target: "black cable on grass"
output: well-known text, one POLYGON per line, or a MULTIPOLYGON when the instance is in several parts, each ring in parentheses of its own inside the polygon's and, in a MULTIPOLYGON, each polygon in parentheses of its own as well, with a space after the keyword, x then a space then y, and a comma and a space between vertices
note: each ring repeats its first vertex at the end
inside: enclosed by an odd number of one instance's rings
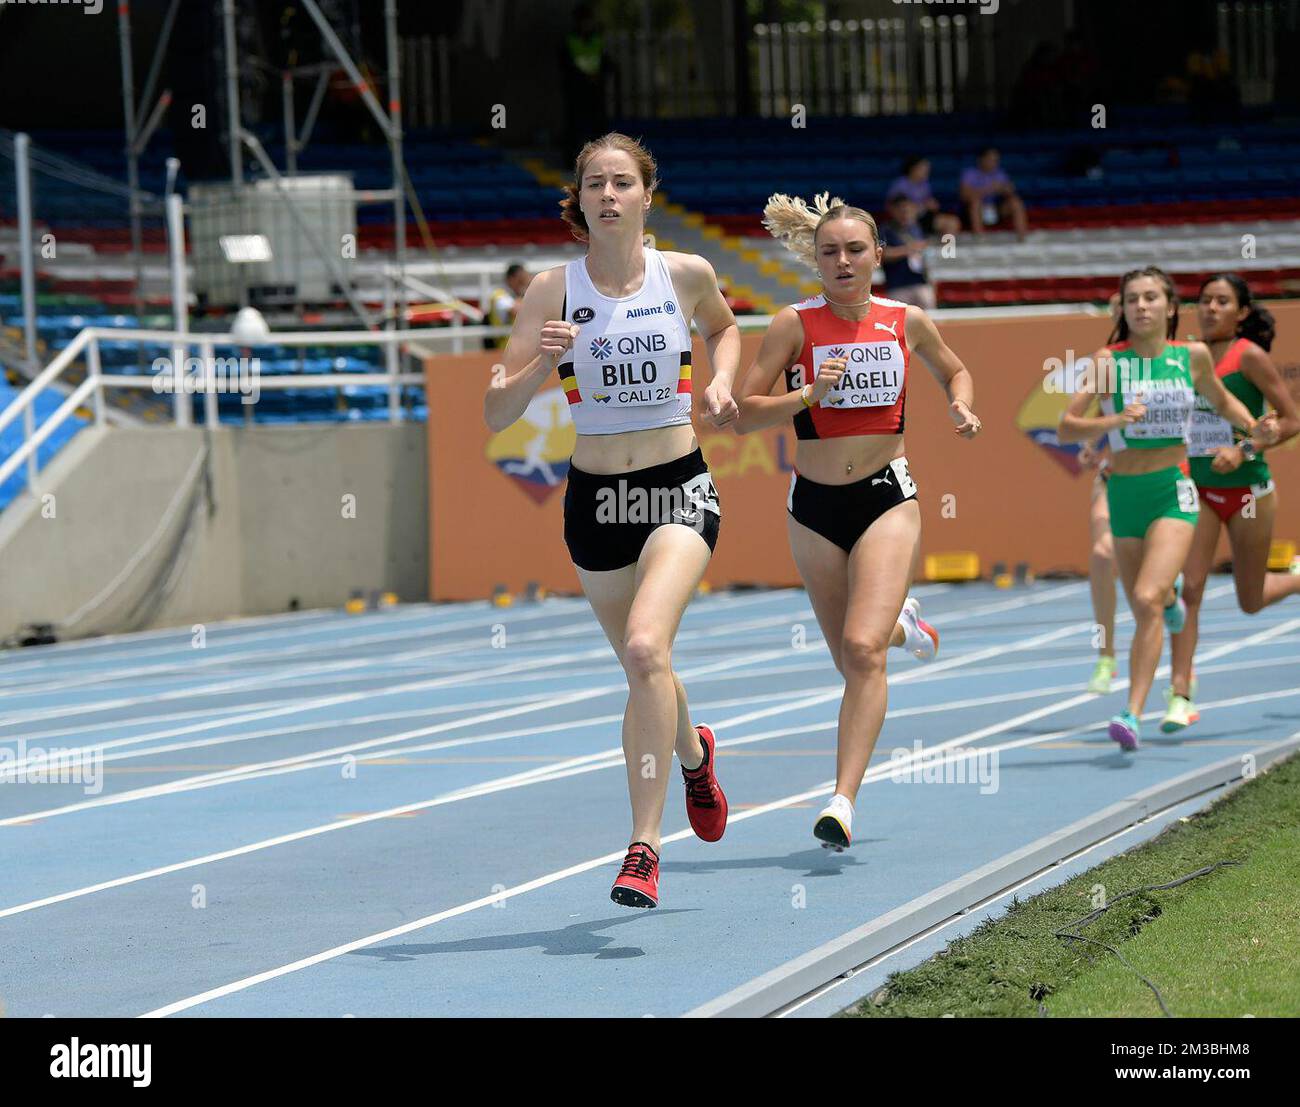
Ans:
POLYGON ((1157 986, 1128 962, 1116 947, 1072 932, 1094 921, 1122 899, 1144 892, 1171 889, 1194 879, 1208 874, 1221 867, 1240 864, 1239 860, 1228 860, 1213 863, 1168 883, 1147 885, 1121 893, 1101 907, 1055 931, 1054 937, 1097 945, 1115 955, 1123 965, 1138 976, 1152 991, 1165 1017, 1172 1017, 1157 986))

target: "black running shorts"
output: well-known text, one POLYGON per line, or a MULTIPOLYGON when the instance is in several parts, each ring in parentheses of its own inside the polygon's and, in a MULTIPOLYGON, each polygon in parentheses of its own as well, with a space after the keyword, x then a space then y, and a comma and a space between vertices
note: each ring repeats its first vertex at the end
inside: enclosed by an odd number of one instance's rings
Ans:
POLYGON ((877 472, 857 481, 842 485, 828 485, 815 482, 795 472, 792 477, 787 506, 790 515, 798 522, 839 546, 847 553, 871 525, 892 507, 917 497, 917 488, 910 476, 905 458, 898 458, 877 472))
POLYGON ((715 548, 720 527, 720 504, 702 452, 698 450, 663 464, 619 474, 591 474, 570 465, 564 503, 564 538, 575 566, 590 571, 611 571, 636 563, 649 536, 658 527, 670 524, 687 526, 701 535, 711 551, 715 548))

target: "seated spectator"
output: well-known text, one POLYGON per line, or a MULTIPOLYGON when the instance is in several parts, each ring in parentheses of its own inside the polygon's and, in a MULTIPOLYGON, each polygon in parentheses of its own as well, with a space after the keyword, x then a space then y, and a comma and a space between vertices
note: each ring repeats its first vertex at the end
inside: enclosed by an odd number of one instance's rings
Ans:
POLYGON ((880 227, 883 251, 883 272, 888 296, 901 302, 917 305, 927 311, 933 311, 936 305, 936 292, 929 279, 924 259, 927 242, 918 219, 920 207, 903 193, 897 193, 888 204, 888 218, 880 227))
POLYGON ((1000 154, 995 147, 987 147, 980 154, 975 165, 964 170, 960 180, 960 195, 968 226, 976 235, 982 235, 987 227, 1010 219, 1019 238, 1023 241, 1027 233, 1027 218, 1024 206, 1016 192, 1014 184, 1000 165, 1000 154))
MULTIPOLYGON (((504 280, 505 288, 497 288, 492 291, 487 308, 487 324, 494 326, 513 326, 519 303, 533 277, 522 264, 512 263, 506 270, 504 280)), ((508 340, 508 334, 499 337, 486 339, 485 343, 488 348, 504 348, 508 340)))
POLYGON ((941 212, 939 203, 932 193, 929 180, 931 168, 929 160, 923 157, 912 157, 903 162, 902 174, 892 182, 886 196, 886 203, 890 204, 895 196, 901 194, 906 196, 918 206, 920 227, 926 235, 955 234, 960 231, 960 220, 957 216, 941 212))

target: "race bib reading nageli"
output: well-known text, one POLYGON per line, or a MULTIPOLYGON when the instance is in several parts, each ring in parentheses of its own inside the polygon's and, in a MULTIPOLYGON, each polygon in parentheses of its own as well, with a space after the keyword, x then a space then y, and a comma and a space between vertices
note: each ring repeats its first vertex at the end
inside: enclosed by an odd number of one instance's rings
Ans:
POLYGON ((902 350, 896 342, 845 343, 813 346, 813 380, 824 361, 831 358, 844 358, 847 362, 846 370, 838 386, 829 390, 819 406, 835 409, 891 406, 898 401, 905 377, 905 365, 902 350))

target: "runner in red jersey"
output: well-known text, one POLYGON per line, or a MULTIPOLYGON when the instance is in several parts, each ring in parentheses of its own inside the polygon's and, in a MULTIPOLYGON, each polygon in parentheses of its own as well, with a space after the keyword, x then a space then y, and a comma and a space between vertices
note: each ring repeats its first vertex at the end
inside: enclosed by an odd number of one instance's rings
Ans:
MULTIPOLYGON (((1187 617, 1182 632, 1172 637, 1169 709, 1160 729, 1171 734, 1197 720, 1192 664, 1199 635, 1199 612, 1222 529, 1227 529, 1237 598, 1241 611, 1251 615, 1291 595, 1300 594, 1300 575, 1267 570, 1279 497, 1262 450, 1238 434, 1205 405, 1197 405, 1189 442, 1190 470, 1204 508, 1198 516, 1192 547, 1184 566, 1187 617)), ((1256 415, 1264 418, 1269 407, 1274 411, 1279 445, 1300 434, 1300 412, 1269 352, 1276 334, 1272 314, 1253 299, 1248 283, 1234 273, 1212 275, 1201 287, 1197 310, 1200 333, 1214 359, 1217 378, 1256 415)))
POLYGON ((887 710, 886 649, 901 646, 924 660, 937 653, 938 633, 919 618, 917 601, 907 595, 919 554, 920 512, 902 443, 911 356, 918 354, 948 394, 955 433, 970 439, 978 433, 971 377, 922 309, 870 295, 873 271, 881 264, 881 244, 872 215, 821 193, 812 205, 777 194, 768 202, 764 221, 769 230, 822 278, 822 294, 778 312, 736 396, 742 405, 737 431, 744 434, 793 419, 798 440, 787 509, 792 553, 835 664, 846 680, 838 727, 837 781, 834 796, 815 822, 814 833, 828 847, 843 848, 851 843, 853 806, 887 710), (770 394, 783 373, 787 392, 770 394))

